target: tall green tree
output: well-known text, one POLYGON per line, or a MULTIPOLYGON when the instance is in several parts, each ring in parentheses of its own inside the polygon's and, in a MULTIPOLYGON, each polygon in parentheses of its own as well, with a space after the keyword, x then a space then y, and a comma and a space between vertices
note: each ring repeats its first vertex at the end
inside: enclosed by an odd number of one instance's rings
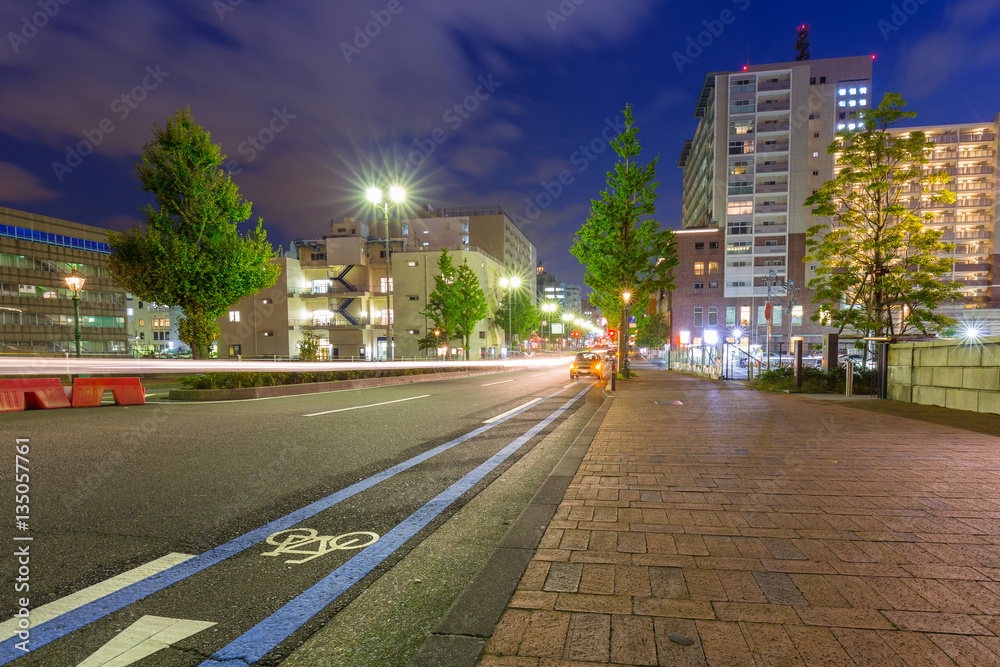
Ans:
POLYGON ((516 337, 523 342, 532 332, 538 329, 541 321, 537 310, 531 301, 530 295, 523 286, 504 294, 503 300, 496 310, 494 316, 494 323, 506 332, 512 346, 516 337))
POLYGON ((469 360, 471 351, 471 338, 478 323, 486 318, 488 314, 488 303, 478 278, 466 259, 458 268, 454 287, 459 296, 458 324, 455 332, 462 337, 466 360, 469 360))
POLYGON ((210 134, 194 122, 188 108, 167 119, 166 127, 153 126, 154 139, 147 143, 135 171, 143 189, 153 195, 154 201, 143 209, 145 223, 122 233, 109 232, 110 257, 108 263, 112 277, 119 286, 144 300, 182 307, 184 315, 179 328, 179 338, 191 346, 195 358, 207 358, 209 348, 219 334, 218 318, 242 298, 274 284, 281 269, 271 261, 277 254, 266 238, 261 219, 245 237, 240 235, 236 225, 250 218, 252 207, 221 167, 226 158, 218 145, 212 143, 210 134))
POLYGON ((896 93, 887 93, 878 107, 862 114, 857 129, 839 132, 827 152, 836 156, 839 172, 804 202, 814 214, 830 218, 831 225, 817 225, 808 231, 806 260, 817 262, 816 276, 808 285, 817 291, 812 301, 820 306, 812 318, 842 330, 846 329, 872 336, 895 336, 917 331, 925 334, 949 325, 954 320, 932 311, 944 301, 961 295, 957 285, 941 279, 951 268, 951 260, 940 255, 954 247, 941 242, 942 232, 923 225, 934 216, 922 210, 922 202, 953 203, 956 195, 942 188, 950 179, 946 171, 927 171, 927 152, 935 146, 921 131, 893 135, 890 129, 917 114, 905 111, 906 101, 896 93))
POLYGON ((435 336, 435 340, 440 340, 443 345, 450 348, 450 341, 456 337, 460 316, 460 299, 458 291, 454 287, 457 277, 457 270, 447 250, 442 250, 438 263, 438 274, 434 276, 435 287, 428 297, 426 309, 419 313, 432 320, 439 335, 435 336))
MULTIPOLYGON (((630 293, 629 305, 645 304, 657 289, 673 290, 674 284, 669 270, 678 263, 673 231, 661 228, 653 219, 658 185, 655 174, 658 157, 645 166, 638 165, 637 158, 641 152, 630 104, 624 109, 625 129, 611 144, 619 159, 612 171, 608 172, 606 189, 602 191, 600 199, 593 200, 589 218, 576 235, 570 251, 585 267, 584 282, 592 288, 591 302, 608 318, 610 326, 617 328, 621 323, 625 307, 623 293, 630 293)), ((621 336, 619 348, 619 368, 623 378, 629 377, 627 358, 627 337, 621 336)))
POLYGON ((637 318, 636 343, 639 346, 653 348, 661 348, 669 341, 670 333, 667 319, 665 315, 658 311, 654 311, 653 313, 637 318))

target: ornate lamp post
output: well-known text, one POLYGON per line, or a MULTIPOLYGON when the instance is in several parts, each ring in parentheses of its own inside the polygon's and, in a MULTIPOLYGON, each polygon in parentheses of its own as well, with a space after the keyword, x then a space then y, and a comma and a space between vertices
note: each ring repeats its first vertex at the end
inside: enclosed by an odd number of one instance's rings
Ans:
POLYGON ((512 308, 513 310, 512 290, 517 289, 520 285, 520 279, 516 276, 509 278, 505 277, 500 280, 500 284, 507 292, 508 316, 508 327, 507 334, 511 340, 507 341, 508 357, 511 355, 511 343, 515 341, 512 329, 512 308))
POLYGON ((622 322, 620 327, 619 338, 619 352, 621 359, 619 366, 620 370, 625 378, 630 377, 628 362, 629 343, 630 335, 629 308, 631 293, 628 289, 623 291, 622 296, 624 306, 622 322))
POLYGON ((73 293, 75 330, 74 336, 75 340, 76 357, 81 358, 81 346, 82 334, 80 318, 80 309, 79 305, 80 299, 80 294, 83 288, 86 278, 79 273, 75 266, 70 275, 66 276, 64 279, 68 287, 73 293))
MULTIPOLYGON (((387 346, 386 355, 386 360, 390 362, 393 358, 392 315, 392 293, 393 289, 392 282, 391 245, 389 226, 389 200, 383 202, 381 189, 373 186, 367 189, 366 194, 368 199, 375 207, 384 213, 385 226, 386 232, 385 243, 387 276, 386 281, 386 297, 387 301, 386 314, 386 342, 387 346)), ((397 184, 389 188, 389 199, 398 207, 405 199, 405 190, 397 184)))

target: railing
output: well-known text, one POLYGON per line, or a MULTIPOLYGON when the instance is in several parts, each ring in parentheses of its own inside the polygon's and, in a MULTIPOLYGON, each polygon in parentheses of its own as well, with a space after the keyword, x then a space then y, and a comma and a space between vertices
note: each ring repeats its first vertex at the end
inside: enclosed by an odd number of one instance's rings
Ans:
MULTIPOLYGON (((960 151, 959 157, 963 159, 979 157, 993 157, 994 153, 993 149, 986 149, 984 150, 980 150, 960 151)), ((937 156, 935 153, 935 159, 937 156)))
POLYGON ((754 266, 753 276, 768 276, 772 270, 779 276, 785 276, 787 267, 783 266, 754 266))
POLYGON ((766 213, 783 213, 787 212, 787 204, 773 204, 771 205, 758 205, 755 210, 755 213, 761 214, 766 213))
POLYGON ((989 206, 993 203, 991 199, 981 198, 976 199, 971 199, 959 200, 956 202, 957 206, 963 207, 982 206, 989 206))
POLYGON ((757 113, 773 111, 788 111, 790 108, 790 102, 778 102, 770 103, 766 102, 757 104, 757 113))
POLYGON ((958 139, 956 134, 952 133, 953 134, 937 135, 925 135, 927 140, 937 144, 948 143, 957 143, 958 139))
POLYGON ((758 82, 757 87, 758 92, 782 90, 790 90, 790 80, 781 80, 783 81, 769 82, 758 82))
POLYGON ((787 152, 789 148, 789 143, 764 143, 758 142, 757 149, 757 153, 787 152))
POLYGON ((757 173, 772 173, 787 172, 789 166, 787 162, 767 165, 761 164, 756 165, 756 169, 757 173))
POLYGON ((763 193, 788 192, 788 183, 778 183, 780 184, 766 185, 760 185, 756 186, 756 193, 763 193))
POLYGON ((763 226, 754 226, 754 234, 766 234, 783 235, 787 233, 787 225, 767 225, 763 226))
POLYGON ((376 320, 371 320, 366 316, 359 314, 356 318, 356 323, 352 322, 342 315, 332 314, 329 318, 293 319, 288 320, 289 330, 296 328, 294 327, 307 328, 352 327, 364 327, 369 325, 382 326, 386 326, 386 322, 382 319, 376 320))
POLYGON ((753 246, 754 254, 786 254, 787 246, 783 245, 777 246, 753 246))
POLYGON ((957 272, 984 271, 988 271, 992 265, 988 262, 976 263, 956 263, 953 266, 953 271, 957 272))
POLYGON ((984 165, 980 166, 960 168, 956 170, 949 170, 950 172, 954 171, 954 175, 965 175, 988 174, 994 173, 994 167, 989 165, 984 165))
POLYGON ((958 186, 953 188, 953 191, 985 190, 993 190, 995 186, 986 180, 981 181, 961 182, 954 185, 958 186))
POLYGON ((323 297, 333 294, 353 294, 360 295, 370 291, 365 287, 349 287, 342 285, 332 285, 328 287, 319 289, 315 288, 306 288, 288 287, 287 292, 288 296, 296 296, 305 298, 312 297, 323 297))
POLYGON ((958 278, 962 283, 963 286, 970 287, 983 287, 991 285, 989 279, 980 279, 962 280, 958 278))
POLYGON ((992 133, 977 133, 975 134, 961 134, 959 137, 959 141, 964 142, 992 141, 996 139, 996 135, 992 133))
POLYGON ((789 130, 789 123, 785 122, 783 123, 763 123, 757 125, 757 133, 780 132, 784 132, 789 130))

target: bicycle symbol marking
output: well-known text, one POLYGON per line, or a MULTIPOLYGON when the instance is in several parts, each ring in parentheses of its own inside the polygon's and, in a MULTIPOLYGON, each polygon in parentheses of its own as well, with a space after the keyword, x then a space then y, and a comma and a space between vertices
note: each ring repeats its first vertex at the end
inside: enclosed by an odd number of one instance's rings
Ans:
POLYGON ((294 528, 275 533, 269 536, 265 542, 276 547, 273 551, 265 552, 261 556, 301 555, 305 558, 284 560, 286 564, 300 564, 338 550, 351 550, 364 548, 376 542, 380 536, 374 532, 358 531, 335 536, 319 535, 317 530, 305 528, 294 528))

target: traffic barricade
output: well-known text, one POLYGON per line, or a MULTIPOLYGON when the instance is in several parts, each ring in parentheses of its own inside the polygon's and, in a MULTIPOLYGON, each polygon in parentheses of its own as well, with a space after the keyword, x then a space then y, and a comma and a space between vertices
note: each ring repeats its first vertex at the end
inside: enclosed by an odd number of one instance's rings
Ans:
POLYGON ((145 392, 139 377, 128 377, 102 378, 88 377, 74 379, 72 395, 72 407, 95 407, 100 406, 105 390, 111 390, 116 405, 145 405, 145 392))
POLYGON ((50 409, 72 407, 58 378, 18 378, 16 379, 0 379, 0 412, 22 411, 26 408, 31 409, 50 409))

